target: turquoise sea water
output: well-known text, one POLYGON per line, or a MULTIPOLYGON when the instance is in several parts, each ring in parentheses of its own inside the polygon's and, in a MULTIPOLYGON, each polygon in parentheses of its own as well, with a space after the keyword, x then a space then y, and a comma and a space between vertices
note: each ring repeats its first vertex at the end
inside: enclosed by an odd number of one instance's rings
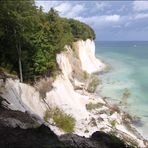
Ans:
POLYGON ((129 93, 130 91, 130 96, 126 99, 126 103, 124 103, 121 107, 126 111, 132 115, 135 116, 140 117, 141 123, 141 124, 136 125, 136 126, 138 130, 144 137, 148 139, 148 42, 96 42, 96 53, 97 57, 108 63, 112 68, 108 73, 103 74, 99 76, 102 80, 102 84, 98 87, 98 90, 103 96, 110 97, 116 102, 120 102, 121 100, 123 103, 123 93, 128 90, 129 93))

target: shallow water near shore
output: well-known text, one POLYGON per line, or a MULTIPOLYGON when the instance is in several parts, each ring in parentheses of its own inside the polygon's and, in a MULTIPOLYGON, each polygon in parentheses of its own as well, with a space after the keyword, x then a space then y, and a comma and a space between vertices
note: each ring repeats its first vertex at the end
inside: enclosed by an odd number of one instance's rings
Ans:
POLYGON ((148 139, 148 42, 135 42, 131 41, 133 42, 96 42, 96 56, 107 63, 112 67, 110 71, 101 75, 99 75, 99 77, 102 81, 102 83, 98 86, 97 91, 103 96, 107 97, 111 97, 115 102, 119 103, 120 101, 125 103, 120 106, 126 111, 132 115, 135 116, 140 117, 141 121, 142 124, 140 124, 136 125, 137 130, 144 136, 144 138, 148 139), (123 100, 123 95, 127 90, 130 95, 128 96, 126 100, 123 100))

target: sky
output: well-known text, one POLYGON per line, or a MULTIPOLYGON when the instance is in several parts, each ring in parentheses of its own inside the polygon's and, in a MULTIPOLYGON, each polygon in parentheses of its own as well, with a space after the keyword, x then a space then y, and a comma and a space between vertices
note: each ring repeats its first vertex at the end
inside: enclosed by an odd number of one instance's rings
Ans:
POLYGON ((36 3, 37 6, 42 6, 45 12, 49 11, 51 7, 55 8, 59 13, 60 16, 68 18, 73 18, 81 21, 89 25, 95 30, 96 36, 96 40, 99 41, 148 41, 148 1, 110 1, 57 1, 41 1, 37 0, 36 3))

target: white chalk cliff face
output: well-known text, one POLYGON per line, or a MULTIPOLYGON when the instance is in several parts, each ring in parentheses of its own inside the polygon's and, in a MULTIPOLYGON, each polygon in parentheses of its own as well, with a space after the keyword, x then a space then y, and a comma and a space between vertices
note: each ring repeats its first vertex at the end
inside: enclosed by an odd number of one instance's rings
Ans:
MULTIPOLYGON (((4 89, 3 89, 2 93, 2 97, 6 99, 9 103, 4 102, 10 109, 15 110, 19 110, 24 112, 27 111, 37 115, 42 119, 44 118, 45 112, 48 108, 48 106, 52 107, 56 106, 62 108, 66 113, 70 114, 78 121, 89 117, 89 112, 87 111, 85 106, 88 102, 89 96, 83 95, 79 93, 75 92, 72 84, 70 80, 72 77, 72 70, 73 72, 72 66, 68 57, 68 56, 72 50, 69 46, 66 46, 67 50, 67 51, 57 55, 57 62, 62 72, 56 79, 52 84, 53 88, 52 90, 46 93, 46 97, 43 101, 40 97, 39 93, 33 86, 29 86, 28 84, 21 83, 17 80, 8 79, 4 89)), ((94 42, 88 39, 89 40, 83 41, 79 41, 74 43, 75 51, 78 57, 79 57, 80 63, 82 70, 84 70, 89 73, 91 73, 102 70, 104 68, 104 64, 95 58, 95 47, 94 42)), ((76 83, 78 85, 82 85, 84 84, 80 82, 75 79, 73 79, 76 83)), ((2 81, 1 84, 2 86, 2 81)))
MULTIPOLYGON (((44 120, 45 112, 51 107, 58 107, 64 111, 65 113, 70 114, 76 119, 75 133, 79 135, 88 137, 94 132, 98 130, 105 129, 104 131, 111 131, 111 126, 110 121, 116 119, 120 126, 120 129, 125 133, 137 140, 135 136, 131 133, 127 131, 123 125, 120 125, 121 121, 119 115, 116 113, 109 117, 105 114, 101 114, 102 123, 97 122, 98 118, 98 114, 93 113, 89 112, 86 108, 86 104, 90 102, 95 102, 93 103, 100 102, 104 105, 100 110, 109 109, 105 105, 104 101, 99 97, 94 96, 94 94, 90 94, 84 91, 83 92, 84 82, 80 81, 78 77, 85 71, 90 74, 103 70, 105 66, 100 60, 96 59, 95 54, 95 46, 94 41, 88 39, 85 41, 81 40, 73 43, 73 50, 69 45, 64 47, 68 50, 57 55, 57 62, 61 71, 61 72, 56 78, 52 84, 53 88, 45 93, 45 98, 41 98, 38 90, 34 87, 27 84, 21 83, 17 80, 7 79, 5 86, 1 80, 0 83, 1 92, 0 95, 8 101, 3 103, 9 108, 13 110, 18 110, 24 112, 26 111, 39 117, 41 122, 45 122, 44 120), (92 127, 92 118, 96 120, 96 125, 92 127), (81 91, 75 91, 75 87, 81 88, 81 91), (86 133, 85 131, 89 131, 86 133)), ((50 124, 46 123, 57 135, 63 134, 63 131, 54 126, 50 124)), ((141 141, 138 139, 140 144, 142 145, 141 141)))
POLYGON ((81 62, 82 68, 82 70, 87 72, 87 73, 91 74, 95 72, 101 71, 105 66, 99 59, 96 59, 95 54, 95 45, 94 41, 88 39, 85 41, 82 40, 75 43, 74 42, 74 47, 78 54, 79 58, 81 62))

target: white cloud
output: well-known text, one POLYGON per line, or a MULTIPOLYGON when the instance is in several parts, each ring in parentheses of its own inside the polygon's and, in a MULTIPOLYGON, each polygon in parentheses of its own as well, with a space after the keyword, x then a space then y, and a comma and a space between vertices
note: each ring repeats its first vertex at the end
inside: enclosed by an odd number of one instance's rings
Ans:
POLYGON ((127 21, 124 25, 124 27, 129 27, 132 23, 129 21, 127 21))
POLYGON ((69 18, 73 18, 78 16, 85 11, 85 9, 84 5, 80 4, 76 4, 75 6, 71 5, 71 9, 69 10, 70 11, 64 14, 63 15, 69 18))
POLYGON ((142 31, 141 36, 142 38, 142 34, 146 34, 145 32, 147 29, 148 18, 148 1, 133 1, 127 2, 105 1, 106 2, 100 1, 99 2, 93 1, 56 1, 48 0, 50 1, 45 0, 44 2, 43 0, 37 1, 39 0, 35 1, 37 6, 43 6, 44 9, 47 13, 51 7, 53 7, 59 11, 60 16, 65 17, 77 19, 88 24, 94 28, 98 34, 98 36, 101 31, 105 40, 109 35, 112 40, 112 36, 115 36, 117 34, 112 34, 112 31, 116 31, 117 33, 123 31, 123 33, 117 35, 116 39, 121 38, 122 34, 126 37, 130 36, 130 34, 135 34, 129 38, 133 39, 136 35, 142 31), (105 35, 104 32, 108 33, 108 35, 105 35), (138 30, 139 32, 136 32, 138 30))
POLYGON ((71 4, 69 3, 64 3, 60 4, 55 7, 54 8, 60 12, 62 14, 64 14, 71 10, 71 4))
POLYGON ((38 7, 42 6, 44 11, 47 12, 49 11, 51 7, 55 7, 61 4, 63 2, 59 1, 46 1, 39 0, 35 1, 35 3, 38 7))
POLYGON ((135 19, 141 19, 148 18, 148 13, 140 13, 136 15, 135 14, 135 19))
POLYGON ((60 15, 64 17, 73 18, 78 16, 83 12, 85 11, 85 5, 83 3, 79 2, 79 4, 77 1, 77 3, 73 1, 69 2, 71 1, 64 2, 60 1, 36 1, 36 5, 38 6, 42 6, 43 7, 45 12, 48 12, 52 6, 54 8, 58 11, 59 11, 60 15))
POLYGON ((120 18, 120 15, 108 15, 110 16, 105 16, 105 20, 111 22, 118 22, 120 18))
POLYGON ((105 2, 96 2, 95 4, 97 9, 100 10, 104 10, 106 6, 107 8, 108 4, 105 2))
POLYGON ((113 28, 120 29, 121 27, 121 25, 114 25, 113 28))
MULTIPOLYGON (((60 15, 64 17, 73 18, 78 19, 86 23, 91 24, 104 24, 108 22, 118 22, 120 18, 120 15, 114 14, 116 15, 100 15, 102 16, 96 15, 89 16, 87 17, 83 17, 83 13, 86 16, 86 13, 87 15, 90 8, 88 9, 87 3, 78 2, 70 1, 72 2, 68 1, 64 2, 60 1, 36 1, 36 3, 38 6, 42 5, 46 12, 52 7, 54 7, 58 12, 59 10, 60 15)), ((102 11, 107 7, 109 7, 109 4, 106 2, 91 2, 94 3, 94 9, 98 10, 102 10, 102 11)))
POLYGON ((122 12, 125 11, 126 7, 125 5, 124 5, 120 7, 118 11, 118 12, 122 12))
POLYGON ((94 28, 99 26, 100 27, 105 27, 109 25, 119 23, 120 21, 120 15, 115 15, 117 14, 113 15, 105 15, 97 16, 83 17, 78 17, 74 18, 77 19, 90 25, 94 27, 94 28))
POLYGON ((133 4, 133 10, 136 11, 143 11, 148 10, 148 1, 134 1, 133 4))

